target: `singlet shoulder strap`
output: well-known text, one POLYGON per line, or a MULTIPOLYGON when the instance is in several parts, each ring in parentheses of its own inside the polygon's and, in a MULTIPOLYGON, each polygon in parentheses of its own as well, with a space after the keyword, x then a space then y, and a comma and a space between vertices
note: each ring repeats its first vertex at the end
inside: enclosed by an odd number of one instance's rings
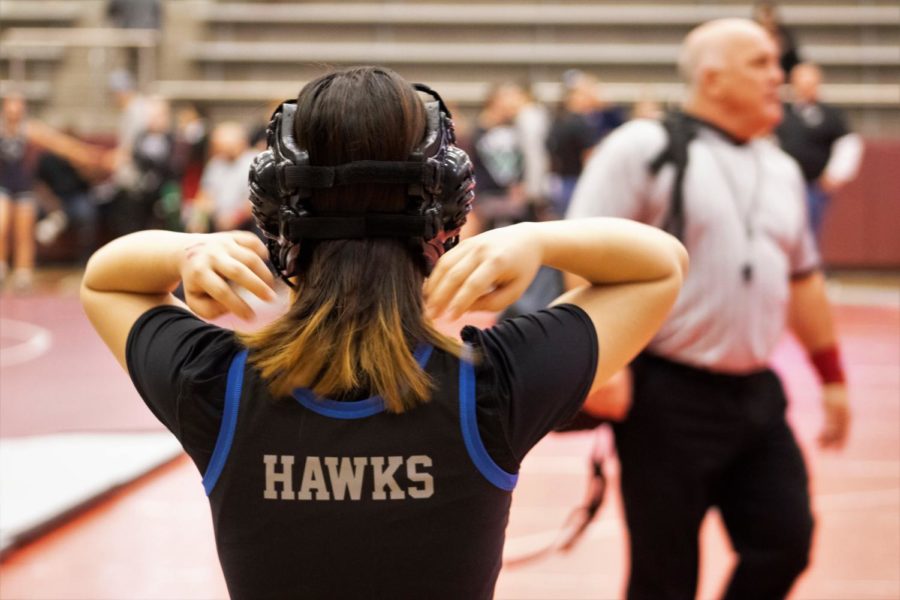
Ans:
POLYGON ((508 473, 495 463, 488 453, 484 445, 478 428, 476 410, 476 393, 474 364, 464 355, 459 361, 459 409, 462 433, 466 449, 475 466, 490 483, 499 488, 506 491, 512 491, 516 486, 518 474, 508 473))
POLYGON ((212 456, 203 477, 203 485, 207 497, 211 494, 223 470, 232 445, 236 428, 245 367, 248 351, 245 349, 237 354, 231 362, 228 373, 223 414, 217 439, 212 456))

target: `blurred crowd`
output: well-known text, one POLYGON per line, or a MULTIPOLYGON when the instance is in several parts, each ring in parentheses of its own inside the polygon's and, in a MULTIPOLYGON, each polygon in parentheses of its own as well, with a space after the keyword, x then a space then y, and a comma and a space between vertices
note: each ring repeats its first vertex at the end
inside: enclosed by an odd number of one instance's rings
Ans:
MULTIPOLYGON (((250 162, 265 146, 265 125, 274 104, 253 123, 213 122, 194 104, 171 105, 166 99, 142 95, 129 71, 111 72, 107 86, 120 116, 113 140, 88 139, 73 131, 60 131, 28 116, 24 97, 12 93, 4 97, 0 125, 0 281, 17 291, 30 289, 38 246, 65 246, 69 261, 85 261, 98 246, 114 237, 149 228, 202 232, 253 228, 247 180, 250 162)), ((477 171, 479 202, 469 233, 520 221, 561 217, 587 154, 606 134, 629 118, 630 111, 603 101, 599 81, 583 72, 571 71, 564 74, 564 95, 556 109, 536 102, 525 85, 506 83, 495 86, 471 123, 456 112, 460 144, 470 152, 477 171)), ((634 110, 642 116, 652 116, 660 110, 655 104, 639 103, 634 110)))
POLYGON ((197 106, 186 104, 174 109, 166 99, 139 94, 133 77, 127 71, 116 71, 109 76, 109 90, 120 113, 116 134, 112 141, 85 139, 73 131, 60 131, 28 116, 24 98, 13 93, 4 97, 0 119, 0 281, 21 292, 31 287, 37 246, 66 245, 69 260, 84 262, 98 246, 112 238, 138 230, 154 228, 203 232, 251 227, 247 186, 248 165, 259 150, 251 147, 251 133, 244 125, 232 122, 211 123, 197 106))
MULTIPOLYGON (((69 261, 84 261, 101 243, 130 232, 150 228, 203 232, 252 228, 247 177, 252 158, 265 148, 265 125, 276 104, 261 110, 256 123, 212 122, 200 107, 188 103, 173 107, 166 99, 142 95, 130 70, 118 70, 108 75, 108 89, 120 116, 114 138, 107 140, 87 139, 73 131, 59 131, 27 115, 25 99, 16 93, 4 96, 0 124, 0 285, 21 291, 30 290, 38 246, 64 246, 69 261)), ((526 220, 564 218, 574 188, 588 157, 607 134, 631 118, 660 119, 664 108, 650 97, 626 107, 606 101, 601 82, 588 73, 570 69, 561 78, 562 94, 556 107, 538 103, 528 86, 510 81, 493 86, 471 122, 454 110, 459 145, 468 151, 476 168, 478 202, 463 235, 526 220)), ((784 148, 799 161, 807 180, 813 225, 817 231, 829 196, 856 174, 862 151, 861 139, 851 134, 843 114, 817 97, 823 73, 814 65, 804 64, 792 35, 779 21, 774 3, 757 3, 754 17, 778 42, 782 65, 794 88, 787 102, 786 119, 778 133, 784 148)), ((126 0, 110 3, 111 16, 138 20, 140 26, 158 25, 158 11, 131 13, 132 5, 126 0)))

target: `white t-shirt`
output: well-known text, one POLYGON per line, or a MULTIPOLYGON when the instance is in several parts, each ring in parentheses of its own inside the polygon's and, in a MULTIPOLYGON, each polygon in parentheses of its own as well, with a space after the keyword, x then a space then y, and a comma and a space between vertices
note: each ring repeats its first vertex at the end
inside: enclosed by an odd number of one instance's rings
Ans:
POLYGON ((203 192, 214 201, 215 215, 231 215, 249 201, 250 190, 249 185, 249 170, 252 162, 258 152, 252 149, 244 152, 236 159, 231 161, 218 157, 211 158, 205 167, 201 179, 200 186, 203 192))
MULTIPOLYGON (((727 373, 744 373, 764 368, 785 329, 790 277, 808 273, 818 266, 818 256, 807 224, 803 178, 796 163, 767 138, 738 145, 713 128, 702 126, 689 146, 684 184, 685 244, 692 259, 689 274, 669 318, 649 346, 650 351, 680 362, 727 373), (744 274, 748 269, 752 272, 749 281, 744 274)), ((668 213, 675 168, 669 163, 654 177, 647 168, 667 143, 667 136, 660 122, 637 119, 609 134, 590 158, 574 192, 567 218, 610 216, 632 219, 660 227, 668 213)))

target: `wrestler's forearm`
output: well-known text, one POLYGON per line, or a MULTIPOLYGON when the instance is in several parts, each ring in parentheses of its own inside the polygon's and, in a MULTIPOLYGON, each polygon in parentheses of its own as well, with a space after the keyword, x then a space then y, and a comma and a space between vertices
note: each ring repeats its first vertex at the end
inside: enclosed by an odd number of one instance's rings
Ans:
POLYGON ((596 285, 648 282, 686 274, 688 262, 687 252, 675 238, 660 230, 626 219, 604 218, 593 218, 542 223, 535 230, 535 239, 541 244, 544 255, 544 263, 596 285))
POLYGON ((154 294, 170 292, 177 286, 181 278, 180 269, 187 248, 202 241, 202 235, 163 231, 149 230, 135 233, 114 240, 101 248, 92 256, 87 265, 83 282, 84 287, 94 291, 154 294))

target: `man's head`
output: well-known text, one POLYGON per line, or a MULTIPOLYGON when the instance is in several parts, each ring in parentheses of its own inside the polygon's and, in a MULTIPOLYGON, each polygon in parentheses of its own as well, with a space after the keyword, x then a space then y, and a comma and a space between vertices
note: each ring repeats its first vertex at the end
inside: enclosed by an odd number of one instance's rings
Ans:
POLYGON ((685 39, 679 58, 679 68, 688 85, 688 97, 685 107, 689 112, 717 124, 738 137, 746 139, 769 131, 781 121, 782 113, 778 90, 783 78, 776 45, 769 34, 755 22, 744 19, 720 19, 705 23, 691 31, 685 39))
POLYGON ((792 69, 790 77, 790 81, 793 93, 796 100, 809 103, 816 102, 819 96, 819 88, 822 81, 822 74, 821 70, 817 65, 810 63, 801 63, 792 69))
POLYGON ((170 105, 166 99, 159 97, 154 97, 149 99, 144 108, 146 112, 146 130, 153 133, 168 133, 171 129, 171 109, 170 105))
POLYGON ((603 103, 600 96, 599 85, 597 78, 577 70, 564 78, 566 90, 564 102, 567 110, 574 113, 583 114, 590 113, 601 108, 603 103))
POLYGON ((2 109, 2 118, 6 123, 11 125, 20 123, 24 119, 26 112, 26 104, 24 96, 18 93, 11 93, 3 96, 2 109))
POLYGON ((245 128, 240 124, 236 122, 224 122, 215 127, 211 136, 211 152, 212 156, 226 160, 231 161, 235 160, 243 154, 248 148, 248 137, 245 128))
POLYGON ((529 101, 526 93, 521 86, 513 82, 504 82, 493 87, 486 97, 483 112, 489 114, 490 120, 497 124, 507 123, 513 121, 520 111, 529 101))

